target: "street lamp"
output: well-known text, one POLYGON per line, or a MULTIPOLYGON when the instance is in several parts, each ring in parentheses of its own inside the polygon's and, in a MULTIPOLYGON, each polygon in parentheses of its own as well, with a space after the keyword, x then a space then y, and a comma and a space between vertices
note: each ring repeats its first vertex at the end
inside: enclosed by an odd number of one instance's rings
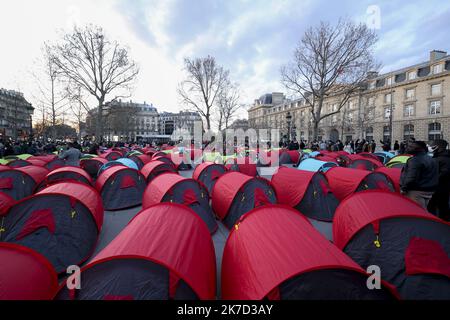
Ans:
POLYGON ((288 129, 288 141, 290 140, 291 128, 292 115, 291 115, 289 111, 286 116, 286 118, 288 129))

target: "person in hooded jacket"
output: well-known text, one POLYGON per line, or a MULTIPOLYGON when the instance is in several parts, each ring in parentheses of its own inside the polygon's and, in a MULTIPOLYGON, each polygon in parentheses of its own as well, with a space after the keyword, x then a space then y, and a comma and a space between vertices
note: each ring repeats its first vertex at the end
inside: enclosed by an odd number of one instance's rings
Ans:
POLYGON ((433 158, 428 155, 428 148, 425 142, 421 141, 412 141, 408 143, 407 153, 413 155, 408 160, 402 170, 400 180, 400 187, 401 193, 417 203, 425 209, 427 209, 428 204, 433 194, 437 189, 439 182, 439 171, 437 162, 433 158))
POLYGON ((439 174, 439 185, 436 191, 433 195, 431 200, 428 206, 428 210, 432 213, 436 215, 438 214, 441 219, 448 221, 450 221, 450 208, 449 204, 450 186, 450 151, 446 149, 448 146, 448 142, 444 140, 437 140, 432 143, 430 151, 433 152, 433 158, 436 162, 438 166, 439 174))

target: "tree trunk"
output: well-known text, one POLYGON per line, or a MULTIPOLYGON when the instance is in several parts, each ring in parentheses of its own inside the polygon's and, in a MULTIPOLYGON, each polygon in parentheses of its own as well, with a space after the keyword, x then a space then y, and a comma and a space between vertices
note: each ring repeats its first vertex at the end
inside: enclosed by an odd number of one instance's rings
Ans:
POLYGON ((311 140, 316 141, 318 140, 318 131, 319 121, 313 119, 313 139, 311 140))
POLYGON ((95 133, 96 137, 96 141, 99 143, 103 142, 103 111, 104 99, 99 99, 98 102, 96 128, 95 133))

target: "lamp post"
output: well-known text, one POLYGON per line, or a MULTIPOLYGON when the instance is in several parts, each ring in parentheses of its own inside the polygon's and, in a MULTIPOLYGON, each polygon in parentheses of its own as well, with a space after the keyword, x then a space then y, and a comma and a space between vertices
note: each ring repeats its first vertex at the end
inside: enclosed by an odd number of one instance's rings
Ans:
POLYGON ((288 141, 290 140, 291 130, 291 126, 292 116, 289 111, 286 116, 286 118, 288 129, 288 141))

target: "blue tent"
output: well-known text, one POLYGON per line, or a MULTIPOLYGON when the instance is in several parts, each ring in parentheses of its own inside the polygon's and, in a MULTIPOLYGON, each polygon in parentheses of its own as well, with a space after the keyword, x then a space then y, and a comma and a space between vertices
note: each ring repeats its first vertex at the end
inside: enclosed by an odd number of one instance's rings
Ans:
POLYGON ((122 165, 136 170, 140 170, 139 169, 136 163, 132 160, 128 158, 121 158, 114 161, 110 161, 102 166, 99 170, 98 172, 98 176, 105 170, 113 166, 120 165, 122 165))
POLYGON ((383 164, 385 164, 396 155, 392 154, 394 153, 383 151, 379 151, 381 152, 375 152, 374 155, 376 155, 383 164))
POLYGON ((321 153, 318 151, 314 151, 308 154, 309 158, 314 158, 321 153))
POLYGON ((327 162, 318 160, 311 158, 301 161, 298 167, 299 170, 304 170, 314 172, 319 172, 317 171, 325 172, 330 168, 338 166, 336 163, 332 162, 327 162))

